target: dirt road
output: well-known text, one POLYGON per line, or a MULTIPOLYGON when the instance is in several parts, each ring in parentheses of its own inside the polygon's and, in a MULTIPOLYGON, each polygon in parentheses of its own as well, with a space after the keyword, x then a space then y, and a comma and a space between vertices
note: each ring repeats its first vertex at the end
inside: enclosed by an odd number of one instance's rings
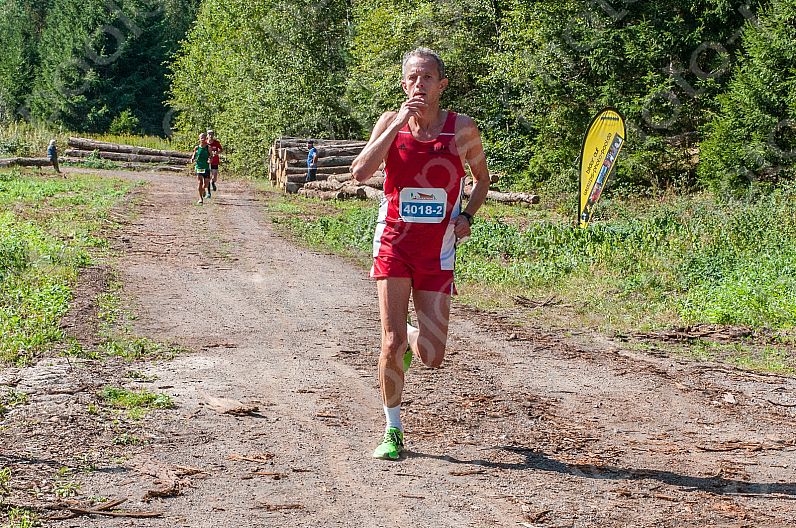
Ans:
MULTIPOLYGON (((242 183, 225 182, 205 207, 193 205, 192 183, 183 176, 122 173, 123 177, 147 180, 137 218, 119 234, 116 244, 124 251, 116 263, 126 300, 137 316, 135 332, 162 342, 177 342, 192 350, 172 360, 146 364, 139 369, 158 378, 154 385, 174 398, 178 408, 158 413, 146 446, 135 448, 135 458, 84 476, 81 492, 85 496, 130 496, 125 508, 165 513, 161 519, 81 518, 58 522, 52 526, 108 527, 425 526, 437 527, 488 526, 614 527, 793 526, 796 521, 796 407, 796 380, 756 374, 720 366, 637 354, 598 336, 575 332, 569 336, 534 326, 531 313, 488 314, 454 304, 449 356, 442 369, 431 371, 414 364, 409 373, 405 407, 408 454, 397 464, 370 459, 384 426, 376 376, 378 321, 375 288, 364 272, 339 258, 302 249, 274 233, 262 206, 267 197, 242 183), (130 469, 134 462, 148 459, 180 473, 178 495, 140 502, 154 480, 130 469), (259 405, 259 412, 246 416, 221 415, 207 406, 208 397, 225 397, 259 405), (529 321, 523 329, 513 323, 521 317, 529 321)), ((129 385, 153 388, 152 382, 129 385)))

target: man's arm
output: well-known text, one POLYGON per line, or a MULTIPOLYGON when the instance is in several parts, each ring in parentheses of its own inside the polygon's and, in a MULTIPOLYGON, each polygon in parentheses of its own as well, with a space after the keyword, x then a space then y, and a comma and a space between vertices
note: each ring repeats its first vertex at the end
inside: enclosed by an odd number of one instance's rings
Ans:
POLYGON ((198 147, 194 147, 192 155, 190 159, 190 163, 192 163, 195 161, 195 157, 197 152, 198 147))
POLYGON ((368 143, 352 164, 352 172, 353 176, 357 181, 362 182, 372 177, 386 157, 390 146, 402 125, 398 126, 394 123, 397 113, 393 111, 383 113, 375 125, 368 143))
POLYGON ((427 106, 423 100, 422 96, 414 96, 403 102, 398 112, 392 111, 385 112, 376 123, 368 143, 352 164, 352 174, 356 180, 362 182, 372 177, 375 172, 387 156, 390 146, 400 130, 408 123, 411 117, 420 116, 420 110, 427 106))
MULTIPOLYGON (((484 202, 489 191, 490 179, 480 132, 471 117, 460 115, 461 127, 457 132, 456 137, 457 146, 465 152, 465 160, 469 167, 473 177, 474 183, 467 205, 463 212, 471 216, 475 215, 484 202)), ((458 239, 470 235, 470 221, 464 216, 460 216, 456 219, 454 229, 458 239)))

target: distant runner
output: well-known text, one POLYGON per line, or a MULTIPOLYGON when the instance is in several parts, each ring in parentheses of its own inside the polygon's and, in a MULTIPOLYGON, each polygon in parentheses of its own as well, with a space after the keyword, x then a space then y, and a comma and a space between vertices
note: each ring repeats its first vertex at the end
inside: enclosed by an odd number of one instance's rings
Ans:
POLYGON ((207 137, 205 133, 199 134, 199 145, 195 147, 190 162, 195 164, 195 169, 198 180, 199 199, 197 203, 200 205, 204 203, 204 198, 211 198, 210 183, 210 148, 207 142, 207 137))
POLYGON ((212 191, 216 191, 217 189, 216 183, 218 178, 220 159, 219 155, 223 150, 222 145, 216 137, 214 132, 212 129, 207 131, 207 141, 210 148, 210 165, 211 183, 212 191))
POLYGON ((398 459, 404 446, 404 436, 400 416, 401 397, 404 385, 404 372, 409 368, 413 355, 417 354, 425 365, 435 368, 442 364, 446 348, 451 295, 455 292, 454 279, 455 246, 457 239, 468 238, 474 216, 485 200, 489 184, 489 176, 479 130, 470 117, 440 109, 440 96, 448 85, 443 60, 429 48, 419 48, 404 55, 401 84, 408 97, 399 110, 384 113, 377 122, 367 145, 351 166, 354 177, 360 182, 369 179, 384 161, 385 165, 384 199, 380 208, 373 245, 374 260, 371 275, 377 282, 382 332, 382 343, 379 361, 379 379, 387 425, 383 440, 373 453, 373 458, 398 459), (469 165, 475 183, 465 211, 460 210, 465 174, 464 163, 469 165), (407 322, 410 294, 417 314, 417 329, 407 322))

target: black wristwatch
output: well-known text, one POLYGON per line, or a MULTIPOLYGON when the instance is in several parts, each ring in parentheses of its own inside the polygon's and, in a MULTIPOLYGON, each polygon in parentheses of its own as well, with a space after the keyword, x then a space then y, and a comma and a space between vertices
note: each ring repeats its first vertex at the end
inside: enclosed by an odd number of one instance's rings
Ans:
POLYGON ((472 225, 473 221, 473 215, 472 215, 464 211, 460 213, 460 216, 462 216, 466 218, 468 222, 469 225, 472 225))

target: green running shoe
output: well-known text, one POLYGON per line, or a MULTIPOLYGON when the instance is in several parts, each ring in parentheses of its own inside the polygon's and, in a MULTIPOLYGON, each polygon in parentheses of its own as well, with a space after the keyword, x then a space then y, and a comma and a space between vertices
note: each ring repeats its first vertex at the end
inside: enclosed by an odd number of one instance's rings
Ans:
MULTIPOLYGON (((413 356, 413 352, 410 346, 407 346, 407 349, 403 357, 403 371, 406 372, 409 370, 413 356)), ((411 315, 407 313, 407 325, 414 327, 412 323, 411 315)))
POLYGON ((403 357, 403 371, 406 372, 409 370, 413 357, 413 352, 411 348, 407 346, 407 350, 405 353, 403 357))
POLYGON ((391 426, 385 433, 383 441, 374 451, 372 457, 379 459, 395 460, 399 459, 404 446, 404 436, 400 429, 391 426))

